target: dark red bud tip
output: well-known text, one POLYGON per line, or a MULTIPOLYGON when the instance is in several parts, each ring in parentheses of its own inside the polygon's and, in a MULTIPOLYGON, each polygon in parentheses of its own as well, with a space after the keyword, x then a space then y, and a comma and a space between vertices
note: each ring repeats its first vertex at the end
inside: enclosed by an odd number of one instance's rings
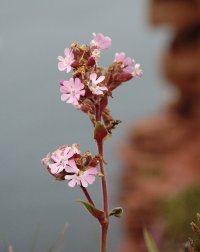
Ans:
POLYGON ((85 104, 81 106, 81 111, 85 113, 88 113, 91 109, 92 108, 88 105, 85 105, 85 104))
POLYGON ((91 67, 95 65, 96 63, 95 59, 93 58, 95 57, 90 57, 87 62, 87 66, 90 66, 91 67))
POLYGON ((76 68, 80 67, 79 66, 79 62, 78 61, 74 61, 71 65, 71 67, 76 68))
POLYGON ((60 86, 61 86, 65 85, 63 84, 64 80, 60 80, 59 82, 60 86))
POLYGON ((91 160, 90 165, 90 166, 95 167, 98 165, 98 160, 95 158, 91 160))
POLYGON ((128 81, 133 78, 133 75, 131 73, 125 72, 120 73, 117 77, 117 81, 124 82, 128 81))

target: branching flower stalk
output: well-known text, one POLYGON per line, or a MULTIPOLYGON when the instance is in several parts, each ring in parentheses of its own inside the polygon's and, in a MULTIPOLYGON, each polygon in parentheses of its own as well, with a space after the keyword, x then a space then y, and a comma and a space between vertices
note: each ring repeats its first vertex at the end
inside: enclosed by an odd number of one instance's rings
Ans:
POLYGON ((72 71, 72 77, 68 80, 60 80, 61 101, 71 104, 78 110, 87 114, 94 128, 94 134, 93 136, 97 146, 97 152, 94 156, 88 151, 81 155, 78 144, 67 145, 59 147, 56 151, 48 154, 42 161, 42 163, 53 177, 59 181, 68 181, 68 185, 71 187, 79 186, 88 201, 80 201, 94 218, 95 217, 100 223, 102 232, 101 239, 101 252, 107 252, 107 236, 110 216, 120 217, 123 208, 117 207, 109 211, 107 186, 106 179, 104 155, 103 149, 105 140, 110 136, 115 128, 121 121, 113 119, 108 108, 108 99, 113 97, 113 91, 120 86, 123 82, 127 82, 133 78, 139 78, 143 75, 139 64, 135 64, 134 60, 126 56, 124 52, 116 53, 115 58, 111 65, 106 69, 98 65, 100 56, 102 51, 110 47, 112 42, 110 38, 100 33, 98 34, 93 34, 93 38, 89 45, 81 45, 76 42, 72 43, 71 47, 64 50, 65 57, 58 56, 58 70, 68 73, 72 71), (97 208, 87 189, 88 185, 92 185, 97 177, 101 178, 102 196, 102 210, 97 208))

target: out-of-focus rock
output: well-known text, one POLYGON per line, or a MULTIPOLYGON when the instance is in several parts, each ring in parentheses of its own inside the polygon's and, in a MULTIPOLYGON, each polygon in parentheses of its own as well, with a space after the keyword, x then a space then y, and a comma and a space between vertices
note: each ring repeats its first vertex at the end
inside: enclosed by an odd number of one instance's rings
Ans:
POLYGON ((164 54, 163 61, 163 69, 166 79, 170 81, 174 85, 178 87, 182 93, 187 93, 187 95, 195 95, 200 93, 200 66, 199 68, 200 62, 200 25, 198 25, 183 31, 178 32, 173 40, 171 45, 168 51, 164 54))
POLYGON ((165 24, 169 25, 174 28, 174 37, 168 50, 162 58, 162 64, 165 77, 171 84, 177 88, 177 97, 167 105, 163 111, 159 115, 151 117, 131 126, 128 132, 126 141, 121 147, 119 154, 123 168, 123 172, 120 177, 121 185, 121 192, 120 199, 125 209, 124 220, 124 239, 119 250, 129 252, 135 251, 142 252, 146 252, 143 236, 143 228, 147 227, 153 235, 162 252, 177 252, 179 247, 177 246, 178 242, 182 242, 186 239, 188 222, 193 218, 192 213, 200 209, 199 193, 200 195, 200 168, 200 0, 151 0, 150 11, 151 23, 156 25, 165 24))
POLYGON ((200 22, 200 4, 198 0, 151 0, 150 9, 150 20, 151 24, 155 25, 159 25, 164 24, 170 25, 177 30, 186 28, 191 26, 199 22, 200 22))

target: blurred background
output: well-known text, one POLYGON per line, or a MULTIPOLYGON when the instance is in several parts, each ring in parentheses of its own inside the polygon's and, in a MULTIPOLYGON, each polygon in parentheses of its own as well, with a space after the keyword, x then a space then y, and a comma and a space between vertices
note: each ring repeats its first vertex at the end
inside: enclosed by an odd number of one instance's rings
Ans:
MULTIPOLYGON (((134 202, 134 195, 128 192, 134 192, 135 181, 126 183, 129 170, 135 170, 131 160, 132 155, 132 136, 133 132, 131 124, 136 121, 159 111, 169 99, 178 93, 173 86, 167 85, 167 81, 163 77, 163 70, 161 56, 171 42, 173 35, 172 28, 166 27, 154 29, 149 22, 157 24, 149 15, 153 2, 147 0, 133 1, 129 0, 119 1, 99 1, 95 0, 75 1, 62 0, 54 1, 0 0, 0 113, 1 117, 0 136, 0 155, 1 165, 0 188, 0 251, 5 251, 7 244, 12 244, 14 251, 31 251, 35 231, 39 232, 36 251, 45 251, 57 237, 64 224, 68 222, 68 228, 65 235, 64 243, 65 251, 97 251, 99 239, 99 226, 74 200, 83 197, 78 189, 70 189, 66 183, 54 182, 40 164, 40 160, 49 152, 64 144, 80 143, 83 151, 89 150, 95 154, 96 149, 92 139, 92 128, 86 116, 60 101, 59 81, 67 76, 57 70, 57 55, 63 55, 64 48, 69 46, 75 40, 81 43, 89 43, 92 37, 92 32, 100 32, 111 37, 113 41, 111 49, 102 54, 101 64, 107 66, 113 61, 115 52, 124 52, 135 58, 136 62, 141 63, 144 74, 143 78, 139 80, 133 80, 118 89, 114 94, 114 99, 110 100, 110 108, 114 118, 124 121, 113 133, 113 138, 106 143, 106 159, 108 163, 109 176, 110 208, 120 204, 124 205, 128 212, 122 219, 112 220, 109 236, 109 251, 116 251, 118 247, 125 248, 130 241, 131 246, 135 246, 131 236, 139 230, 129 231, 128 216, 136 211, 129 207, 126 202, 134 202), (122 143, 126 137, 129 141, 122 147, 122 143), (129 165, 123 160, 130 160, 129 165)), ((99 180, 93 188, 89 188, 96 199, 97 205, 101 206, 101 196, 98 189, 100 185, 99 180)), ((163 134, 170 134, 171 128, 163 134)))

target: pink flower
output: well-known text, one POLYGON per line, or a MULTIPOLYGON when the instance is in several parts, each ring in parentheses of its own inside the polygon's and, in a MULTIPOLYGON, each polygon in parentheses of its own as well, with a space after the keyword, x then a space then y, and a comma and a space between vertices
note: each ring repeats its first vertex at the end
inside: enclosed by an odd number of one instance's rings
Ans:
POLYGON ((126 57, 126 54, 123 52, 119 53, 117 53, 115 54, 115 58, 114 62, 122 62, 122 68, 126 71, 130 73, 132 73, 134 70, 134 66, 131 66, 129 65, 134 64, 134 62, 130 57, 126 57))
POLYGON ((115 56, 115 60, 114 61, 118 62, 122 62, 123 63, 123 67, 125 67, 132 64, 133 62, 133 61, 130 57, 126 57, 126 54, 123 52, 119 53, 116 53, 115 56))
POLYGON ((112 42, 111 38, 107 36, 105 36, 101 33, 98 33, 97 36, 94 32, 93 34, 94 38, 93 39, 90 43, 92 47, 96 47, 100 49, 106 49, 110 47, 112 42))
POLYGON ((102 82, 105 78, 105 76, 101 76, 97 78, 97 74, 96 73, 92 73, 90 76, 90 81, 89 86, 88 86, 90 90, 91 90, 93 94, 98 95, 102 95, 104 94, 103 91, 107 91, 108 90, 107 87, 103 86, 99 86, 98 84, 102 82))
POLYGON ((74 167, 75 165, 75 164, 74 160, 69 160, 75 153, 73 148, 68 146, 62 146, 54 152, 52 154, 50 157, 51 162, 49 162, 48 166, 52 174, 56 174, 62 172, 64 169, 65 171, 67 167, 74 167))
POLYGON ((64 53, 66 57, 64 59, 62 56, 58 56, 58 58, 57 58, 60 62, 58 64, 58 69, 61 71, 66 71, 67 73, 71 71, 71 66, 74 61, 74 55, 72 51, 73 50, 71 50, 68 48, 67 47, 64 51, 64 53))
POLYGON ((129 57, 126 57, 125 53, 123 52, 119 53, 117 53, 115 54, 115 58, 114 62, 122 62, 122 67, 125 73, 126 72, 131 73, 133 77, 139 78, 143 75, 143 71, 140 68, 140 64, 135 64, 135 61, 129 57), (130 65, 133 64, 132 66, 130 65))
POLYGON ((140 67, 141 67, 140 64, 135 64, 134 69, 134 71, 132 73, 133 77, 137 78, 141 78, 143 74, 142 68, 141 70, 140 67))
POLYGON ((64 81, 61 83, 60 90, 62 94, 61 96, 61 100, 67 103, 70 103, 74 105, 74 106, 78 106, 79 104, 79 102, 80 96, 84 96, 85 94, 84 86, 81 82, 79 78, 75 78, 75 81, 72 77, 69 81, 64 81))
POLYGON ((73 173, 69 175, 66 175, 65 178, 66 180, 70 180, 68 184, 70 187, 74 187, 76 185, 82 185, 83 187, 87 187, 89 183, 90 184, 93 184, 95 180, 95 175, 99 174, 98 173, 97 168, 95 167, 90 168, 85 171, 82 171, 78 169, 78 168, 74 166, 75 167, 69 167, 65 170, 69 173, 73 173))

